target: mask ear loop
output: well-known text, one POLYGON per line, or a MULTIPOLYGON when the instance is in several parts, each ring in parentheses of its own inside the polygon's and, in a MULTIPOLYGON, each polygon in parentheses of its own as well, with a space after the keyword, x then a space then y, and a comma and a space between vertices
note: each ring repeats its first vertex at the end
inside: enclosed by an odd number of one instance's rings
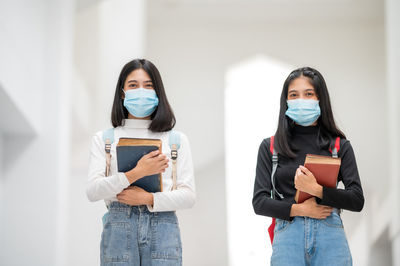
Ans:
POLYGON ((122 95, 121 96, 121 100, 124 100, 126 95, 125 91, 123 87, 121 87, 122 95))

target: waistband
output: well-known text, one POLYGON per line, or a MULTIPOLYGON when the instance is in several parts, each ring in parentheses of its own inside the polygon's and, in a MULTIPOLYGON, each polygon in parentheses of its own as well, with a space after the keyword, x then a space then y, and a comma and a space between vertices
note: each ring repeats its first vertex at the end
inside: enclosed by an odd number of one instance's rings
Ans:
POLYGON ((146 213, 150 214, 153 213, 149 211, 146 205, 134 206, 129 205, 116 201, 112 201, 108 206, 108 210, 111 211, 125 211, 130 212, 132 211, 136 213, 146 213))
MULTIPOLYGON (((335 213, 340 216, 342 211, 341 209, 333 208, 332 213, 335 213)), ((312 218, 305 216, 296 216, 299 217, 307 219, 314 219, 316 218, 312 218)))
POLYGON ((108 206, 108 211, 111 212, 125 212, 129 215, 131 214, 129 213, 142 214, 146 214, 156 216, 162 216, 162 217, 166 216, 175 215, 175 211, 151 212, 148 209, 146 205, 134 206, 129 205, 116 201, 112 201, 108 206))

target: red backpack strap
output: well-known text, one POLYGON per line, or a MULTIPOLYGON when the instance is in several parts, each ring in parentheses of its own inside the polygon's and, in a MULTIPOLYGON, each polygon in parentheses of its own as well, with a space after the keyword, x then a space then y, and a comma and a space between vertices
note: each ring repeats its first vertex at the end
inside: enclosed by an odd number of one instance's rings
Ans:
POLYGON ((268 228, 268 232, 270 237, 271 244, 273 243, 274 235, 274 231, 276 223, 276 219, 274 218, 273 217, 270 225, 268 228))
MULTIPOLYGON (((273 243, 274 235, 274 231, 276 223, 276 219, 274 218, 273 217, 270 226, 268 227, 268 231, 271 243, 271 244, 273 243)), ((270 151, 273 156, 274 154, 274 136, 271 136, 270 141, 270 151)), ((270 193, 274 193, 273 191, 270 193)))
POLYGON ((340 149, 340 137, 337 137, 335 143, 335 147, 337 151, 338 153, 340 149))
POLYGON ((270 151, 272 155, 274 151, 274 136, 271 136, 270 139, 270 151))
POLYGON ((335 141, 335 144, 333 145, 334 149, 333 151, 331 147, 332 147, 332 145, 329 149, 329 150, 332 154, 332 157, 338 157, 338 153, 340 149, 340 137, 337 137, 335 141))

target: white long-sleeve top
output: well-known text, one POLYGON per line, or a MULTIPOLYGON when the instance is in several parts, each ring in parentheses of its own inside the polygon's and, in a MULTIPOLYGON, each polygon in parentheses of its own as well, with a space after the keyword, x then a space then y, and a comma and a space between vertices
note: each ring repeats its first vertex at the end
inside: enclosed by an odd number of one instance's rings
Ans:
POLYGON ((177 166, 177 189, 172 191, 172 167, 171 152, 168 141, 169 139, 169 132, 162 132, 158 133, 150 131, 148 128, 152 120, 126 119, 125 125, 114 129, 114 142, 111 148, 111 158, 110 175, 105 177, 106 161, 105 145, 102 131, 97 132, 92 138, 87 185, 86 191, 88 199, 92 201, 104 200, 108 206, 112 201, 117 201, 116 195, 129 186, 131 185, 124 173, 118 172, 117 167, 116 146, 120 137, 126 137, 137 138, 162 139, 162 151, 169 159, 169 166, 162 175, 163 191, 161 192, 153 193, 154 201, 152 206, 147 206, 150 212, 171 211, 192 207, 195 202, 195 189, 194 174, 191 153, 189 143, 187 137, 182 133, 180 133, 180 140, 181 144, 178 151, 177 166))

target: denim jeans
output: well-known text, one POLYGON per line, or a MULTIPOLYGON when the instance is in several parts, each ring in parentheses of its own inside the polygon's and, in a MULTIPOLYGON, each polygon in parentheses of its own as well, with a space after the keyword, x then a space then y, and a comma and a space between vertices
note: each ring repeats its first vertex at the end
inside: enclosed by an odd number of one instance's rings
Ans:
POLYGON ((274 234, 274 239, 272 247, 273 251, 271 258, 271 266, 283 266, 320 265, 329 266, 333 265, 344 266, 352 265, 352 259, 345 234, 341 218, 335 210, 330 216, 325 219, 315 219, 307 217, 296 217, 291 221, 277 219, 274 234))
POLYGON ((103 231, 101 241, 100 252, 101 266, 140 266, 182 266, 182 251, 179 226, 175 212, 149 212, 146 206, 131 206, 116 202, 112 202, 107 213, 103 216, 103 231))

